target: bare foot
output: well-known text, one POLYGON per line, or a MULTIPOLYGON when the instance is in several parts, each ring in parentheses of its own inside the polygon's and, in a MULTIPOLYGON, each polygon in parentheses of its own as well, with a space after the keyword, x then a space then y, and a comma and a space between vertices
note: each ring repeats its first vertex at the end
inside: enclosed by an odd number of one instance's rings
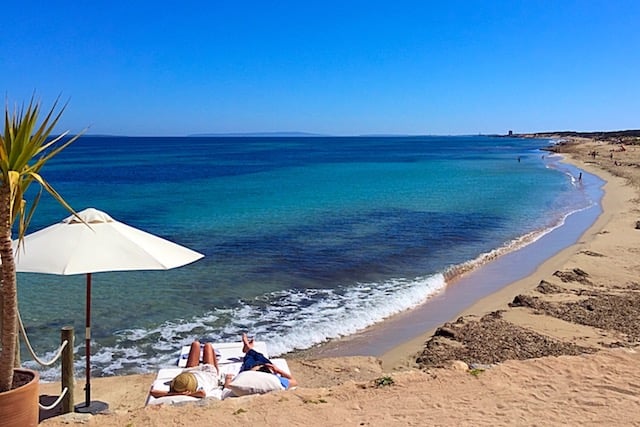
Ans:
POLYGON ((229 388, 230 383, 231 383, 234 376, 233 374, 226 374, 225 377, 224 386, 222 387, 227 388, 229 388))
POLYGON ((242 336, 243 348, 242 350, 245 354, 246 353, 251 349, 253 348, 253 339, 249 340, 246 333, 243 333, 242 336))

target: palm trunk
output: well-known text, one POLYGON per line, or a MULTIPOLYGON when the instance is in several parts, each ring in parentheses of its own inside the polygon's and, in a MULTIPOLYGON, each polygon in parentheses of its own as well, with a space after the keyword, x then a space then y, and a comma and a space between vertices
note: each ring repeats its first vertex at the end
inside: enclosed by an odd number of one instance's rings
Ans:
POLYGON ((0 371, 0 392, 11 390, 15 360, 17 337, 17 285, 15 261, 13 252, 10 211, 10 197, 8 185, 1 185, 0 190, 0 258, 2 263, 1 268, 1 283, 2 307, 0 307, 0 315, 2 316, 1 333, 0 371))

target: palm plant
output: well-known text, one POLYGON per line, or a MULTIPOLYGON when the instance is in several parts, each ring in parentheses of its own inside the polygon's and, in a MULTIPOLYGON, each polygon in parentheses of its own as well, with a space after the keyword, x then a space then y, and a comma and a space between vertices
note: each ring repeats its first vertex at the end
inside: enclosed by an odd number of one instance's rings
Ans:
POLYGON ((8 105, 5 108, 5 118, 4 133, 0 135, 0 258, 1 262, 0 301, 0 392, 8 391, 12 388, 13 370, 16 360, 16 351, 18 343, 17 323, 17 311, 18 305, 16 267, 12 242, 14 225, 17 225, 17 237, 21 243, 44 189, 71 213, 76 213, 40 174, 41 169, 51 159, 76 140, 81 134, 66 139, 67 132, 52 138, 51 134, 67 105, 63 105, 56 114, 57 100, 38 126, 40 104, 32 98, 28 106, 11 112, 8 105), (40 184, 40 189, 29 203, 25 199, 27 190, 34 181, 40 184))

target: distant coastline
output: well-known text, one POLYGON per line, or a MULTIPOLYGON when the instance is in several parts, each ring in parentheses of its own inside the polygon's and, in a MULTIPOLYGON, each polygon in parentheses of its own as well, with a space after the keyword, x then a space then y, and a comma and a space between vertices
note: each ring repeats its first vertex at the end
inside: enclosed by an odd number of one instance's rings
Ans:
MULTIPOLYGON (((580 131, 547 131, 541 132, 501 134, 453 135, 421 134, 389 134, 385 133, 375 134, 366 134, 340 135, 293 131, 259 132, 247 132, 197 133, 185 135, 187 137, 409 137, 432 136, 475 136, 528 138, 586 138, 596 140, 605 140, 609 141, 615 138, 621 139, 620 143, 630 139, 634 140, 640 138, 640 129, 631 129, 629 130, 601 131, 584 132, 580 131)), ((97 134, 85 134, 86 137, 141 137, 145 138, 154 137, 177 137, 170 135, 161 136, 155 135, 139 135, 135 136, 125 135, 97 134)))
POLYGON ((248 133, 204 133, 192 134, 186 136, 188 137, 326 137, 331 135, 302 132, 250 132, 248 133))
POLYGON ((640 130, 637 129, 633 130, 601 131, 588 132, 568 131, 556 131, 513 134, 514 137, 541 138, 557 138, 562 137, 585 138, 592 139, 596 141, 605 140, 610 141, 614 138, 618 138, 622 140, 631 139, 636 139, 640 138, 640 130))

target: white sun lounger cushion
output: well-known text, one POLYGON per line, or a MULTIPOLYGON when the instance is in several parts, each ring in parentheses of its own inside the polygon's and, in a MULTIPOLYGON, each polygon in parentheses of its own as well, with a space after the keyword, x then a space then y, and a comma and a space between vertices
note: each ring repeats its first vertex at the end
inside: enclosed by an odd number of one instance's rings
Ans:
MULTIPOLYGON (((231 374, 235 376, 230 386, 230 390, 224 388, 222 398, 224 399, 228 397, 241 396, 252 394, 261 394, 272 391, 282 390, 284 389, 280 381, 275 375, 262 372, 252 371, 239 372, 242 363, 231 364, 220 366, 221 376, 223 379, 226 374, 231 374), (261 375, 253 375, 255 374, 263 374, 261 375)), ((282 358, 270 359, 274 365, 283 371, 290 374, 290 370, 286 360, 282 358)))
POLYGON ((229 388, 235 396, 243 396, 253 394, 262 394, 273 391, 284 390, 284 388, 276 375, 269 373, 257 371, 245 371, 238 374, 229 385, 229 388))

